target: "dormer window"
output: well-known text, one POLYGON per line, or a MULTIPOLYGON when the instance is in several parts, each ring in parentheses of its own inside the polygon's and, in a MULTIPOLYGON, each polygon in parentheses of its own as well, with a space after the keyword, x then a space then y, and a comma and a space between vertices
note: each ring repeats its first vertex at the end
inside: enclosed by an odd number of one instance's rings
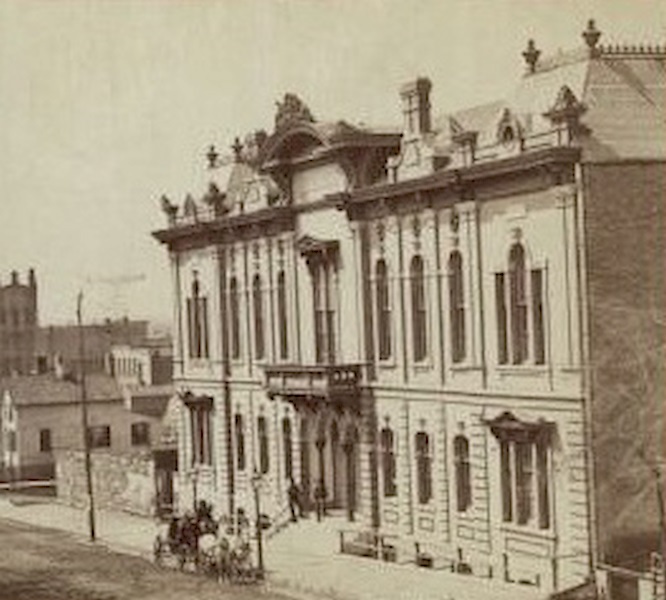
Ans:
POLYGON ((510 126, 506 126, 502 131, 501 138, 501 142, 505 145, 509 145, 513 143, 515 139, 515 134, 514 129, 510 126))

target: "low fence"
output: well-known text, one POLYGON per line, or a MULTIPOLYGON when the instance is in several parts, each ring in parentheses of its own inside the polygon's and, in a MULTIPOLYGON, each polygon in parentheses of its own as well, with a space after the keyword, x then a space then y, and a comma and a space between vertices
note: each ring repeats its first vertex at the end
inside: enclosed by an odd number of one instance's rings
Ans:
MULTIPOLYGON (((96 507, 127 511, 132 513, 151 516, 155 515, 155 472, 153 460, 149 453, 118 454, 96 451, 91 454, 94 499, 96 507)), ((88 501, 84 451, 68 450, 57 453, 55 474, 58 498, 73 506, 86 506, 88 501)))

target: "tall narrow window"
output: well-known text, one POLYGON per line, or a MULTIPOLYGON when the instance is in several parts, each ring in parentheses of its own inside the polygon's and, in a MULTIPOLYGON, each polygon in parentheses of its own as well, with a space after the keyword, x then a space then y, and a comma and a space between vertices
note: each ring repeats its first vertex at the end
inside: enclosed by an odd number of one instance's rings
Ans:
POLYGON ((244 429, 243 416, 237 413, 234 418, 234 428, 236 452, 236 467, 238 471, 244 471, 246 466, 245 449, 245 433, 244 429))
POLYGON ((238 281, 236 277, 231 277, 229 285, 230 323, 231 345, 231 353, 233 359, 240 359, 240 316, 239 311, 240 307, 239 298, 238 281))
POLYGON ((454 438, 454 455, 456 479, 457 505, 457 511, 462 512, 467 511, 471 504, 472 499, 469 454, 469 442, 465 436, 459 435, 454 438))
POLYGON ((211 419, 212 403, 205 402, 193 403, 190 407, 191 440, 192 456, 192 464, 197 465, 201 464, 206 465, 212 464, 212 434, 211 419))
POLYGON ((255 352, 255 358, 260 360, 264 358, 265 349, 264 331, 262 285, 261 278, 258 274, 253 277, 252 290, 254 317, 254 330, 255 352))
POLYGON ((191 297, 187 299, 188 338, 189 344, 189 356, 192 358, 208 358, 209 354, 207 297, 200 295, 200 288, 198 280, 196 278, 192 284, 191 297))
POLYGON ((532 455, 533 445, 528 442, 515 442, 515 449, 516 487, 516 502, 517 524, 525 524, 529 522, 532 516, 532 496, 533 462, 532 455))
POLYGON ((427 351, 427 320, 424 273, 424 266, 422 258, 418 255, 412 258, 410 269, 411 290, 412 332, 413 354, 415 362, 423 361, 426 357, 427 351))
POLYGON ((323 278, 323 269, 319 265, 313 269, 312 278, 313 276, 313 287, 315 338, 316 362, 321 363, 325 362, 326 358, 327 339, 326 334, 326 319, 323 278))
POLYGON ((391 315, 389 291, 389 283, 386 262, 383 260, 379 260, 376 265, 375 281, 376 295, 377 331, 379 360, 385 360, 391 357, 391 315))
POLYGON ((453 362, 457 363, 464 360, 466 351, 465 342, 465 318, 462 256, 459 251, 455 251, 450 254, 448 267, 449 273, 449 306, 451 335, 452 357, 453 362))
POLYGON ((388 426, 381 430, 380 436, 382 460, 383 491, 385 497, 393 497, 397 495, 396 474, 396 461, 394 445, 394 436, 393 432, 388 426))
POLYGON ((287 307, 287 293, 285 279, 285 274, 284 270, 280 270, 277 277, 277 302, 279 347, 280 357, 283 361, 288 358, 288 330, 287 307))
POLYGON ((495 280, 496 309, 498 346, 498 360, 499 364, 506 364, 508 360, 507 320, 505 277, 505 273, 495 273, 495 280))
POLYGON ((543 271, 538 269, 533 269, 531 272, 532 312, 534 353, 534 360, 536 364, 545 364, 545 359, 544 317, 543 300, 543 271))
POLYGON ((259 450, 259 463, 261 475, 268 473, 270 466, 269 445, 269 441, 267 427, 267 420, 263 415, 257 418, 257 426, 259 450))
POLYGON ((512 360, 513 364, 521 364, 527 359, 528 348, 527 311, 525 277, 525 261, 524 250, 521 244, 517 243, 511 247, 509 259, 510 297, 510 305, 512 360))
POLYGON ((334 267, 327 260, 318 260, 310 266, 312 275, 313 287, 315 331, 315 339, 316 361, 320 363, 335 363, 335 309, 333 299, 333 283, 331 279, 334 267))
POLYGON ((500 442, 500 458, 501 480, 502 508, 504 522, 511 522, 513 518, 512 487, 511 447, 508 441, 504 440, 500 442))
POLYGON ((39 440, 40 452, 51 452, 52 450, 51 429, 41 429, 39 435, 39 440))
POLYGON ((282 424, 284 458, 285 474, 286 478, 291 479, 293 476, 293 462, 292 429, 290 418, 284 417, 282 424))
POLYGON ((548 446, 543 440, 538 440, 536 446, 537 481, 538 495, 539 519, 539 527, 542 529, 548 529, 550 525, 549 479, 548 466, 548 446))
POLYGON ((415 437, 417 476, 417 484, 418 502, 421 504, 426 504, 432 499, 432 484, 431 461, 429 438, 428 434, 424 432, 418 432, 415 437))

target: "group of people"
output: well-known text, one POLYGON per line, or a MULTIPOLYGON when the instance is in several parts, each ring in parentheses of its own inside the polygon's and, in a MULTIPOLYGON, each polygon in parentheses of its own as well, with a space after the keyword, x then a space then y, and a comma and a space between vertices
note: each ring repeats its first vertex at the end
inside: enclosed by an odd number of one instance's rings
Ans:
MULTIPOLYGON (((307 493, 298 486, 292 478, 288 490, 289 507, 291 515, 292 522, 296 522, 300 518, 305 518, 307 515, 307 511, 309 504, 309 499, 307 493)), ((313 495, 317 520, 320 521, 326 513, 326 489, 323 481, 320 480, 314 488, 313 495)))

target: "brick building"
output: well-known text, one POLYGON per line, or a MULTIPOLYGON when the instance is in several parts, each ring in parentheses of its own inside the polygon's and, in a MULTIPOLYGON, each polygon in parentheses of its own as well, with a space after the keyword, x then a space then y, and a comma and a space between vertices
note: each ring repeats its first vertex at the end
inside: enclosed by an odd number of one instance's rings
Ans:
POLYGON ((579 586, 613 565, 644 569, 658 543, 659 521, 653 469, 663 448, 663 309, 664 204, 666 145, 664 48, 600 45, 599 32, 590 21, 579 50, 544 57, 532 41, 524 53, 526 72, 507 99, 441 116, 431 110, 429 81, 423 77, 400 89, 404 126, 390 133, 344 123, 318 121, 297 97, 289 94, 279 106, 272 134, 257 133, 234 145, 235 163, 223 166, 212 148, 209 157, 210 186, 199 199, 188 196, 181 208, 162 198, 169 226, 154 234, 169 250, 173 277, 176 386, 181 396, 181 500, 188 506, 194 494, 211 500, 219 513, 251 512, 253 473, 261 475, 263 504, 276 516, 284 509, 291 476, 311 499, 315 488, 323 489, 329 507, 362 524, 373 539, 388 538, 395 553, 426 565, 441 559, 458 571, 534 585, 546 593, 579 586))
POLYGON ((11 272, 11 280, 9 284, 0 286, 0 376, 6 376, 12 374, 29 374, 33 367, 34 355, 38 322, 37 287, 34 270, 30 269, 26 283, 20 283, 18 271, 11 272))

